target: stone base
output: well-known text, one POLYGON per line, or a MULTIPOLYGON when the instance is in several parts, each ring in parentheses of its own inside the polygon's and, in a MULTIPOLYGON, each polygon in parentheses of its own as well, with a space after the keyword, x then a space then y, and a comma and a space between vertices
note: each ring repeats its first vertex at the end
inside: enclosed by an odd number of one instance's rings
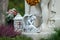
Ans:
POLYGON ((50 37, 52 36, 50 35, 57 33, 54 31, 50 32, 46 32, 34 33, 30 33, 22 32, 22 34, 27 36, 33 38, 33 40, 39 40, 43 38, 46 39, 50 37))

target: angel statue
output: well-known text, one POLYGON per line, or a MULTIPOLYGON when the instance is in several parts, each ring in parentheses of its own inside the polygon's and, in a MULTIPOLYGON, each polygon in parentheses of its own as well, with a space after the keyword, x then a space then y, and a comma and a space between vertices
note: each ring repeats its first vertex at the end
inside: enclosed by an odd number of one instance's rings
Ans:
MULTIPOLYGON (((34 25, 36 27, 44 30, 46 27, 47 29, 49 25, 48 25, 51 14, 51 12, 54 12, 55 14, 54 10, 54 6, 55 0, 25 0, 25 16, 28 15, 30 15, 31 14, 36 16, 36 20, 35 18, 34 22, 35 20, 34 25)), ((27 21, 26 20, 26 22, 27 22, 27 21)))

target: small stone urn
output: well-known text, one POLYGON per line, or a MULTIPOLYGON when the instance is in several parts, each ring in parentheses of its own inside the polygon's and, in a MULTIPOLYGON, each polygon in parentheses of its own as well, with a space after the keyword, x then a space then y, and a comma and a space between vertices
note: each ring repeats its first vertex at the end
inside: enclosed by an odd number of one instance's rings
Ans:
POLYGON ((23 17, 18 13, 13 20, 14 20, 14 30, 18 32, 19 32, 23 30, 23 17))

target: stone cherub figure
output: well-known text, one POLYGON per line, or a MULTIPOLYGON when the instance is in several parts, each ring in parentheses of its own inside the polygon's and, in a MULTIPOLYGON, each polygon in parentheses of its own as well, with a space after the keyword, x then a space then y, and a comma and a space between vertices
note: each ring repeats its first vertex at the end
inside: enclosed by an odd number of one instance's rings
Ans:
POLYGON ((25 23, 24 31, 27 32, 31 32, 29 33, 33 32, 31 33, 35 32, 33 33, 37 32, 41 32, 38 30, 39 29, 35 27, 34 24, 36 18, 37 17, 31 14, 26 16, 25 15, 24 23, 25 21, 24 25, 25 23))
MULTIPOLYGON (((29 1, 27 1, 25 0, 25 15, 27 15, 27 14, 29 15, 31 14, 36 16, 36 19, 34 21, 36 21, 34 22, 35 25, 34 26, 38 28, 41 27, 40 29, 43 29, 43 30, 48 27, 49 25, 48 25, 49 19, 51 15, 50 15, 52 11, 54 11, 54 6, 53 5, 54 5, 54 0, 40 0, 40 2, 38 2, 39 3, 33 6, 29 5, 30 4, 29 1), (29 4, 28 3, 29 3, 29 4)), ((34 2, 34 0, 30 0, 30 2, 32 2, 32 4, 35 4, 33 3, 34 2), (32 1, 33 1, 33 2, 32 1)), ((37 2, 37 0, 36 1, 37 2)), ((27 22, 27 21, 26 22, 27 22)))

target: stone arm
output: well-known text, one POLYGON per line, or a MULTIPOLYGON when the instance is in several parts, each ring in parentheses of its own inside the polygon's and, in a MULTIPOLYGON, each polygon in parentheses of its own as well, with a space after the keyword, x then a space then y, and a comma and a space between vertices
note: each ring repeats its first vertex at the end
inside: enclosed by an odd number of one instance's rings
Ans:
POLYGON ((25 1, 25 14, 29 14, 29 6, 26 1, 26 0, 25 1))

